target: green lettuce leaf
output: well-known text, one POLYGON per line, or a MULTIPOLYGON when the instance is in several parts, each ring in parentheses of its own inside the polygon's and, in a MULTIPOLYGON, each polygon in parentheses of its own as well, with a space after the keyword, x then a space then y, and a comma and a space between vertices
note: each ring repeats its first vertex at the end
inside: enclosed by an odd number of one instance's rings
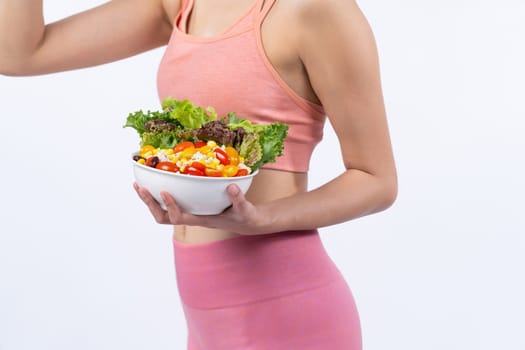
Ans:
POLYGON ((244 118, 240 118, 234 113, 229 113, 227 117, 227 124, 230 129, 234 130, 238 128, 243 128, 249 134, 253 134, 258 135, 257 139, 260 147, 254 147, 253 142, 253 138, 250 138, 241 144, 241 154, 245 159, 247 165, 254 170, 267 163, 274 163, 277 157, 282 155, 284 145, 284 141, 287 135, 289 125, 277 122, 269 124, 255 124, 244 118), (250 159, 250 165, 246 160, 250 159), (249 152, 254 152, 253 154, 249 152))
POLYGON ((239 118, 234 112, 230 112, 232 113, 229 113, 225 121, 229 129, 234 130, 239 128, 243 128, 247 133, 253 133, 259 131, 262 125, 258 125, 254 124, 247 119, 245 118, 239 118))
POLYGON ((242 142, 239 147, 239 155, 243 157, 247 166, 252 167, 260 161, 262 157, 262 148, 260 142, 260 138, 259 134, 255 133, 250 133, 245 135, 242 142))
POLYGON ((141 137, 145 131, 146 131, 144 127, 147 122, 151 120, 159 119, 168 120, 170 119, 168 112, 164 111, 150 111, 144 112, 140 110, 129 114, 127 118, 126 122, 123 127, 129 127, 134 128, 141 137))
POLYGON ((209 122, 217 119, 217 116, 213 108, 209 108, 205 109, 201 107, 193 105, 190 101, 186 100, 179 101, 169 97, 168 97, 162 101, 162 106, 163 110, 168 112, 170 118, 179 122, 184 128, 191 129, 197 129, 209 122))
POLYGON ((270 124, 259 124, 262 126, 262 130, 259 135, 260 135, 260 144, 262 148, 262 158, 253 166, 254 170, 267 163, 274 163, 277 157, 283 154, 284 145, 284 141, 287 135, 288 130, 289 126, 287 124, 279 123, 274 123, 270 124))
POLYGON ((177 132, 162 131, 164 132, 157 132, 153 133, 151 132, 147 132, 143 133, 141 141, 141 146, 150 145, 157 148, 172 148, 182 140, 178 138, 177 132))

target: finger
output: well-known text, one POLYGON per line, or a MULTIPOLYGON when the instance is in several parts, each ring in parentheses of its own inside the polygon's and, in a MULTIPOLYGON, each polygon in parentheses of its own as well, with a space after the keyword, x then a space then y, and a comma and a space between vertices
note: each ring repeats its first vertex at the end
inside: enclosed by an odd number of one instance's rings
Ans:
POLYGON ((227 194, 229 198, 232 203, 232 208, 233 206, 234 210, 243 212, 246 211, 251 208, 251 203, 247 201, 243 193, 239 187, 235 184, 232 184, 227 187, 227 194))
POLYGON ((161 192, 161 196, 166 206, 169 219, 172 224, 180 225, 203 226, 208 226, 210 223, 210 219, 213 216, 203 215, 193 215, 189 213, 183 211, 176 201, 169 193, 165 192, 161 192))
POLYGON ((141 199, 146 205, 150 211, 154 218, 156 222, 163 224, 168 224, 169 220, 167 212, 163 210, 157 200, 151 195, 147 189, 139 187, 137 184, 134 184, 134 188, 141 199))
POLYGON ((177 204, 175 200, 169 193, 165 192, 161 192, 161 196, 164 203, 166 207, 167 214, 169 219, 172 224, 178 224, 176 225, 182 224, 181 220, 183 215, 183 213, 179 206, 177 204))

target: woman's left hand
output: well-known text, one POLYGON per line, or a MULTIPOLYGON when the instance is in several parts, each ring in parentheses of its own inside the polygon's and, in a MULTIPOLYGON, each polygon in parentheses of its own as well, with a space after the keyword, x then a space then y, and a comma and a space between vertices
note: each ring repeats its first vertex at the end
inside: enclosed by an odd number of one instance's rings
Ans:
POLYGON ((241 234, 259 234, 271 232, 268 224, 271 216, 265 214, 265 209, 260 206, 256 206, 247 200, 238 186, 234 184, 228 186, 227 194, 233 204, 222 213, 217 215, 193 215, 183 211, 177 204, 175 199, 168 192, 161 192, 161 196, 167 209, 163 209, 157 200, 151 195, 147 189, 139 187, 135 182, 134 189, 150 211, 157 223, 164 224, 196 226, 200 226, 225 230, 235 232, 241 234))

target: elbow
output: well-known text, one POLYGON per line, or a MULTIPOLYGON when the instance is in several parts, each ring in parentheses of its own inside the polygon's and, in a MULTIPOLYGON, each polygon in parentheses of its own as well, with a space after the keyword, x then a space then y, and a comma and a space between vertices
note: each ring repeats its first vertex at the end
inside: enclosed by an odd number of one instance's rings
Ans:
POLYGON ((34 75, 34 61, 32 55, 0 55, 0 75, 15 77, 27 76, 34 75))
POLYGON ((12 75, 9 68, 8 69, 8 65, 1 60, 0 61, 0 75, 6 76, 10 76, 12 75))
POLYGON ((1 62, 0 63, 0 75, 12 77, 18 77, 27 76, 31 74, 27 68, 29 67, 19 64, 5 64, 1 62))
POLYGON ((383 211, 393 206, 397 199, 398 189, 397 177, 393 179, 390 179, 386 182, 384 192, 384 207, 383 211))
POLYGON ((35 57, 37 56, 38 48, 38 44, 34 46, 27 46, 19 47, 19 45, 9 45, 9 43, 0 44, 0 75, 16 77, 36 75, 36 62, 35 57))
POLYGON ((18 72, 7 69, 3 68, 5 67, 0 66, 0 76, 14 77, 21 76, 21 74, 17 74, 17 73, 18 72))
POLYGON ((397 199, 398 193, 398 185, 397 180, 394 176, 394 178, 383 179, 381 182, 379 200, 377 213, 378 212, 386 210, 393 206, 397 199))
POLYGON ((20 63, 17 63, 19 60, 15 58, 12 54, 9 53, 9 50, 4 48, 5 47, 0 47, 0 75, 7 76, 16 76, 20 67, 18 67, 20 63))
POLYGON ((388 189, 385 191, 384 210, 385 210, 391 207, 395 202, 397 198, 398 192, 398 188, 397 183, 390 185, 388 189))
POLYGON ((7 76, 16 77, 14 76, 19 76, 23 75, 18 66, 16 65, 2 61, 0 61, 0 75, 7 76))

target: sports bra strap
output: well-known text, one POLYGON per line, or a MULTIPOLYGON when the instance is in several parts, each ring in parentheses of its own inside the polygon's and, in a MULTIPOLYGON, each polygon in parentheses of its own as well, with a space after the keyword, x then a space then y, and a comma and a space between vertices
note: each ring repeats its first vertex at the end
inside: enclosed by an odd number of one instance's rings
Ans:
POLYGON ((258 0, 261 2, 258 6, 260 10, 258 14, 255 16, 256 20, 256 25, 260 25, 274 4, 276 0, 258 0))
POLYGON ((276 0, 263 0, 262 3, 262 5, 260 13, 263 19, 272 7, 276 0))
POLYGON ((185 32, 186 30, 188 17, 192 7, 192 4, 193 0, 182 0, 181 6, 179 11, 179 15, 177 17, 178 20, 176 24, 181 31, 185 32))

